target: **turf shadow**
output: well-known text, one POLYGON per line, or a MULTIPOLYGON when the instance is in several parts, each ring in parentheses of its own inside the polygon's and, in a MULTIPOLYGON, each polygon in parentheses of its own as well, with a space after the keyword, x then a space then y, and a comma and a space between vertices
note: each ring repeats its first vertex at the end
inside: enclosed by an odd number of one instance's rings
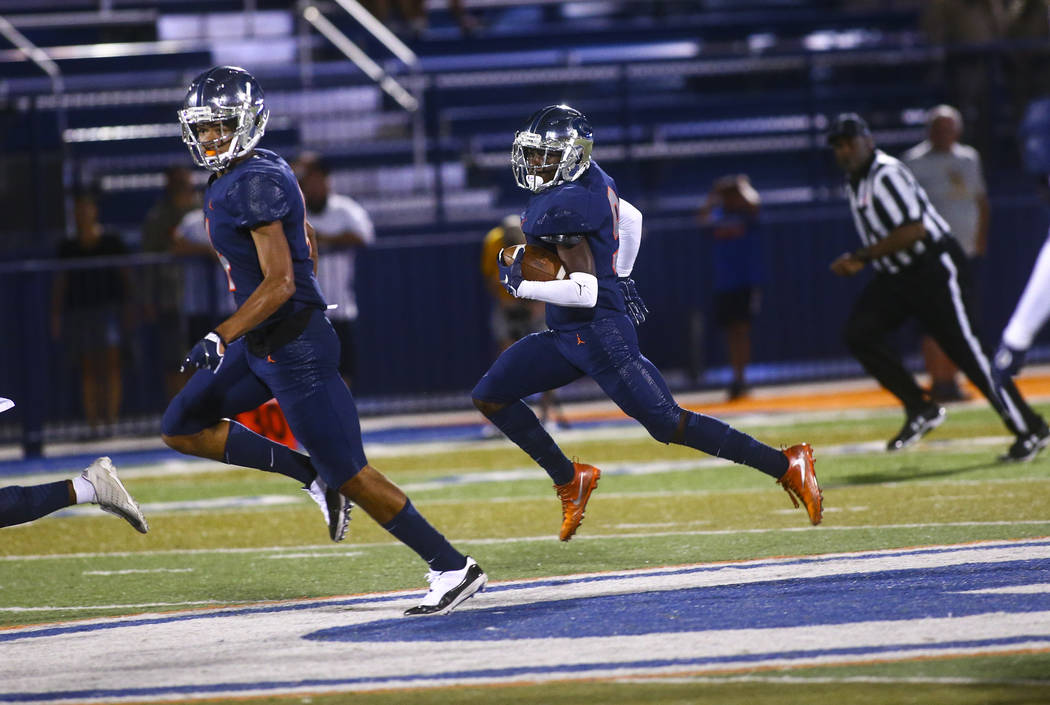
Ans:
POLYGON ((940 478, 963 474, 976 470, 993 469, 1008 464, 993 458, 988 461, 951 468, 927 469, 911 466, 904 466, 896 469, 877 472, 860 473, 839 479, 836 485, 841 486, 863 485, 940 478))

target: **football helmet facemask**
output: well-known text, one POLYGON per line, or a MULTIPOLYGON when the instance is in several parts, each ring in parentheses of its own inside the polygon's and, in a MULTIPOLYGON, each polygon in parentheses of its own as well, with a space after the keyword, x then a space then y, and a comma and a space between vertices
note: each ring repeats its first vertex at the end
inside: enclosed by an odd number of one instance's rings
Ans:
POLYGON ((593 145, 593 133, 588 119, 580 112, 566 105, 552 105, 535 112, 529 119, 525 127, 515 134, 511 157, 512 170, 518 186, 536 192, 562 183, 576 181, 589 167, 593 145))
POLYGON ((190 150, 196 164, 213 171, 221 171, 227 168, 233 160, 250 153, 262 137, 269 117, 269 109, 265 106, 263 90, 254 77, 243 69, 231 66, 219 66, 198 75, 189 86, 182 108, 178 112, 184 142, 190 150), (202 143, 199 137, 199 126, 210 123, 222 124, 222 136, 202 143))

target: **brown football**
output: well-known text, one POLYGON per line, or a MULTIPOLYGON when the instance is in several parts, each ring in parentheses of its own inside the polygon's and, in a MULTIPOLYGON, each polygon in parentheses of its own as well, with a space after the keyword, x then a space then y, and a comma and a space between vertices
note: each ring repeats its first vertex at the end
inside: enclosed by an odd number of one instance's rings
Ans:
POLYGON ((501 249, 500 256, 505 265, 511 264, 518 250, 523 247, 525 251, 521 264, 523 278, 532 281, 549 281, 563 279, 567 276, 564 264, 555 253, 542 247, 531 245, 516 245, 501 249))

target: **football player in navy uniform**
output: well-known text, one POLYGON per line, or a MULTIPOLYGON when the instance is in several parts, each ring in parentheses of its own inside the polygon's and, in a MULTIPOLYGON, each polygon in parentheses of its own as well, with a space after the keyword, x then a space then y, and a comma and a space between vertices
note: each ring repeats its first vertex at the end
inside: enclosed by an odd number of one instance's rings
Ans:
POLYGON ((488 579, 474 560, 458 552, 417 510, 397 486, 367 463, 354 399, 339 374, 339 341, 325 314, 326 304, 315 277, 316 263, 306 221, 304 200, 292 169, 279 155, 257 147, 269 115, 259 83, 242 68, 223 66, 208 70, 192 81, 179 114, 184 140, 197 164, 213 172, 203 199, 207 229, 239 308, 192 347, 182 367, 198 370, 165 411, 162 424, 163 441, 180 452, 241 466, 281 473, 300 481, 323 508, 333 541, 344 537, 351 499, 394 536, 419 554, 430 566, 428 594, 405 614, 445 614, 483 587, 488 579), (230 419, 272 398, 277 400, 297 441, 309 452, 309 457, 261 436, 230 419))
POLYGON ((601 474, 598 468, 569 460, 521 399, 538 392, 559 387, 585 375, 591 376, 624 412, 641 422, 656 440, 687 446, 761 470, 782 485, 797 508, 801 499, 813 525, 822 519, 822 494, 816 479, 811 446, 802 443, 780 451, 762 443, 716 419, 678 407, 659 371, 639 350, 635 327, 643 322, 648 311, 629 278, 639 246, 642 214, 620 197, 615 183, 590 156, 594 141, 588 119, 578 111, 562 104, 537 110, 514 138, 511 162, 517 184, 533 193, 521 219, 528 244, 556 251, 569 273, 567 278, 546 282, 524 280, 521 272, 522 248, 509 266, 498 257, 502 285, 515 297, 545 301, 548 330, 527 336, 504 351, 471 393, 477 408, 549 473, 562 504, 563 518, 559 538, 567 542, 575 533, 601 474))

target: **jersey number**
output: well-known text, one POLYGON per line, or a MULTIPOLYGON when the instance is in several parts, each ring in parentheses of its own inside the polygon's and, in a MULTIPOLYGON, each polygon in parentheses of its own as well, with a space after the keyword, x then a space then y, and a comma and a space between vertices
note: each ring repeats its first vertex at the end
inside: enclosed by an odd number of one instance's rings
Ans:
POLYGON ((228 280, 228 285, 229 291, 234 292, 236 291, 236 287, 232 278, 231 271, 231 266, 228 260, 215 246, 210 233, 210 219, 205 216, 205 227, 209 240, 211 243, 224 270, 228 280))

